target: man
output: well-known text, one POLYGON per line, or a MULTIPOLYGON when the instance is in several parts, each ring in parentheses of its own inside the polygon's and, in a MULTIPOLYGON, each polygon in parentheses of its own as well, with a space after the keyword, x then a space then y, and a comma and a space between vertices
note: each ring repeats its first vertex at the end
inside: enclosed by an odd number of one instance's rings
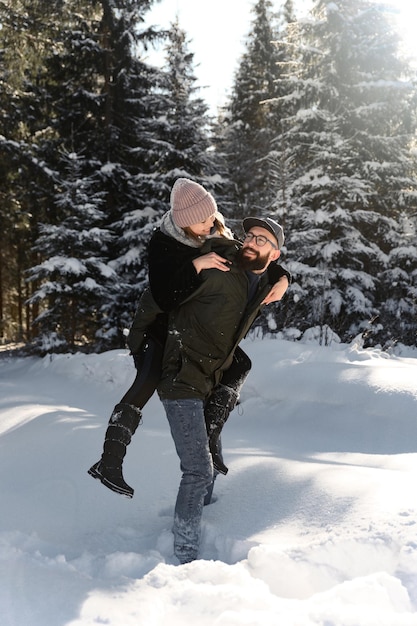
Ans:
MULTIPOLYGON (((241 247, 233 240, 209 239, 204 245, 206 252, 213 251, 230 262, 230 271, 220 272, 211 269, 202 271, 202 285, 170 315, 167 340, 164 351, 162 377, 157 389, 165 409, 181 466, 182 475, 176 503, 173 531, 174 535, 174 551, 180 563, 190 562, 198 557, 202 511, 205 497, 213 482, 213 465, 207 439, 204 411, 205 402, 215 387, 224 383, 221 376, 229 367, 238 344, 247 333, 263 305, 268 302, 268 297, 275 282, 282 278, 282 269, 274 276, 274 268, 280 269, 274 262, 279 258, 284 239, 282 227, 272 219, 249 217, 242 222, 246 237, 241 247)), ((231 390, 231 400, 236 401, 237 390, 231 390)))

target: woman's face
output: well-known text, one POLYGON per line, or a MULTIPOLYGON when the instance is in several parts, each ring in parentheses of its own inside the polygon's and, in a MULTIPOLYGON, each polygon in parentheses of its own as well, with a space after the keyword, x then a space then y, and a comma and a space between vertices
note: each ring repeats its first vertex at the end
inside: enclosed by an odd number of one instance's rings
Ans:
POLYGON ((209 235, 214 223, 215 219, 214 213, 212 216, 208 217, 205 221, 189 226, 189 228, 195 236, 201 237, 205 237, 209 235))

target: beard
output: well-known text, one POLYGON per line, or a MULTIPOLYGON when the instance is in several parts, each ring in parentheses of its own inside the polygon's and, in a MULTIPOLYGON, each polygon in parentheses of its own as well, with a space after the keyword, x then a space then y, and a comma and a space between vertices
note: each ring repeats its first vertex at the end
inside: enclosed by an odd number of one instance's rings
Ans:
POLYGON ((263 270, 267 265, 269 258, 269 254, 262 255, 256 250, 250 248, 251 252, 253 252, 256 256, 247 257, 245 254, 246 248, 241 248, 238 252, 236 259, 238 265, 241 270, 246 271, 250 271, 263 270))

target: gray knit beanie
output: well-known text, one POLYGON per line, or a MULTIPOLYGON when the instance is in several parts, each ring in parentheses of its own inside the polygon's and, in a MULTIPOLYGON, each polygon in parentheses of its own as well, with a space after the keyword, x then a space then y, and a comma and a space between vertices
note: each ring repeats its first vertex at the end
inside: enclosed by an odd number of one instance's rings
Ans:
POLYGON ((212 195, 199 184, 187 178, 178 178, 174 184, 171 193, 170 201, 173 220, 177 226, 182 228, 203 222, 208 218, 217 212, 217 205, 212 195))

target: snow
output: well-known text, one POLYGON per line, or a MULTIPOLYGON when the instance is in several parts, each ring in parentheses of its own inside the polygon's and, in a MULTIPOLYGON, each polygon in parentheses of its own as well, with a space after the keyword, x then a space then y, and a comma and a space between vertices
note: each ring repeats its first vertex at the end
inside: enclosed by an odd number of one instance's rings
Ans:
POLYGON ((109 413, 135 376, 130 356, 123 350, 96 355, 52 355, 42 358, 0 357, 0 502, 0 610, 2 626, 138 626, 417 626, 417 350, 403 348, 394 354, 363 348, 359 342, 321 346, 310 337, 296 343, 281 339, 247 340, 242 344, 254 363, 238 408, 232 414, 224 430, 223 443, 229 474, 216 479, 217 501, 204 509, 201 559, 181 567, 173 558, 171 526, 180 473, 177 458, 161 404, 155 395, 145 409, 144 418, 128 450, 124 468, 125 480, 136 489, 132 501, 113 493, 87 475, 87 468, 99 458, 109 413))

